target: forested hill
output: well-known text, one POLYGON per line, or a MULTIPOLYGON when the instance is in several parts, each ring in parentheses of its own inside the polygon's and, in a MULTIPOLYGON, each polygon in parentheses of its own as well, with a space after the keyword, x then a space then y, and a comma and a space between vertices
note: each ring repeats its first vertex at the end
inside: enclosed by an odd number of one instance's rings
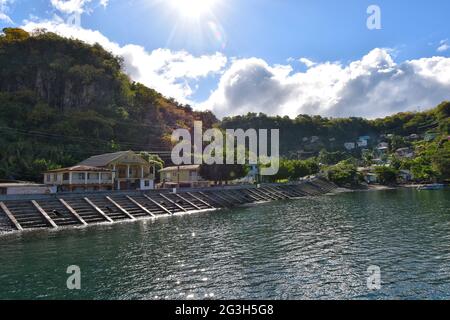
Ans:
MULTIPOLYGON (((53 33, 38 31, 31 34, 19 29, 6 28, 0 36, 0 179, 42 181, 41 172, 50 169, 73 165, 92 155, 121 150, 148 151, 153 153, 170 149, 170 135, 174 129, 182 127, 193 128, 194 120, 201 120, 206 129, 219 121, 211 112, 196 112, 186 105, 182 105, 141 84, 132 82, 123 71, 121 59, 104 50, 100 45, 89 45, 81 41, 61 37, 53 33)), ((447 136, 450 126, 450 102, 445 102, 432 110, 419 113, 402 113, 382 119, 368 120, 359 118, 331 119, 318 116, 299 115, 295 120, 285 117, 270 117, 263 114, 252 114, 224 119, 220 124, 222 128, 280 129, 280 149, 283 157, 313 157, 323 149, 331 150, 342 150, 345 142, 356 141, 359 136, 371 136, 370 143, 376 143, 382 134, 405 136, 415 133, 421 134, 432 132, 447 136)), ((170 160, 166 152, 164 160, 170 160)))
POLYGON ((153 151, 168 150, 168 138, 173 128, 186 127, 192 128, 193 120, 203 120, 205 128, 218 121, 211 112, 195 112, 188 106, 184 106, 139 83, 134 83, 123 73, 121 59, 104 50, 100 45, 89 45, 80 41, 64 38, 52 33, 40 31, 31 34, 19 29, 7 28, 0 37, 0 179, 41 180, 41 172, 46 169, 72 165, 85 158, 96 154, 128 149, 153 151))
MULTIPOLYGON (((361 118, 326 118, 319 116, 300 115, 294 119, 287 117, 271 117, 264 114, 251 113, 241 116, 224 118, 221 124, 222 128, 263 129, 280 129, 280 152, 284 157, 293 158, 300 156, 307 158, 316 155, 323 149, 330 151, 342 151, 346 142, 357 142, 360 137, 371 137, 368 141, 372 147, 382 140, 384 135, 392 135, 401 139, 414 134, 423 135, 427 133, 434 134, 438 136, 448 136, 450 128, 450 102, 444 102, 433 109, 422 112, 407 112, 395 114, 381 119, 369 120, 361 118)), ((355 152, 363 150, 359 147, 355 152)))

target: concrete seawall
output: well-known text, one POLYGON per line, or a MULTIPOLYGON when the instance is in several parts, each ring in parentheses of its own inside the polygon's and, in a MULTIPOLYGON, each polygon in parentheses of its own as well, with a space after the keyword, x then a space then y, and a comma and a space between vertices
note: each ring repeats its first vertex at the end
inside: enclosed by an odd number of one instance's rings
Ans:
POLYGON ((259 187, 253 186, 237 186, 194 189, 178 189, 176 193, 171 190, 157 190, 142 192, 137 191, 121 192, 81 193, 69 193, 49 195, 35 195, 7 197, 0 198, 0 232, 9 232, 42 229, 53 229, 84 226, 101 223, 113 223, 123 221, 132 221, 140 219, 149 219, 176 214, 228 208, 254 203, 292 199, 310 196, 318 196, 334 191, 337 187, 329 181, 321 179, 315 179, 310 181, 292 184, 266 184, 259 187))

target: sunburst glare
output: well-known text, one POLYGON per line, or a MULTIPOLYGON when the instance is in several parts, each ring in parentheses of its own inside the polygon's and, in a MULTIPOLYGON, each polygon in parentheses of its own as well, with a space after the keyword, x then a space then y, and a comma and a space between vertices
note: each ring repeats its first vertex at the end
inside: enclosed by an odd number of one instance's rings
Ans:
POLYGON ((218 0, 169 0, 172 6, 183 16, 189 18, 200 18, 206 14, 211 13, 214 7, 218 0))

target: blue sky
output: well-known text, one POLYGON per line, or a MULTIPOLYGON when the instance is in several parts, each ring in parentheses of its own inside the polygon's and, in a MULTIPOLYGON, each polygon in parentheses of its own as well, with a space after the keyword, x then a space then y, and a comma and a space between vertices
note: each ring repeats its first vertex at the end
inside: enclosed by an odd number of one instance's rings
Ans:
MULTIPOLYGON (((1 0, 0 26, 43 26, 78 36, 57 25, 66 24, 67 18, 79 10, 82 30, 96 31, 118 47, 118 51, 130 58, 128 73, 137 80, 200 108, 210 108, 220 115, 257 111, 294 116, 299 113, 318 113, 331 116, 354 115, 374 117, 419 107, 429 107, 441 100, 450 98, 446 96, 450 81, 443 73, 449 65, 450 1, 362 0, 331 1, 327 0, 193 0, 199 2, 214 2, 209 9, 194 17, 178 9, 180 0, 1 0), (149 63, 157 64, 155 50, 167 50, 159 58, 180 67, 164 76, 165 86, 161 85, 155 75, 165 71, 165 67, 158 69, 142 64, 149 63), (381 10, 381 30, 369 30, 366 25, 368 5, 377 4, 381 10), (147 60, 133 48, 123 49, 131 44, 139 46, 152 57, 147 60), (392 102, 381 92, 393 86, 397 89, 390 95, 392 102), (373 111, 369 104, 381 104, 379 113, 373 111), (300 57, 308 59, 309 65, 299 61, 300 57), (431 82, 436 86, 432 91, 427 85, 431 82), (363 97, 369 97, 370 102, 362 103, 363 97), (407 97, 410 91, 416 91, 411 98, 407 97), (207 69, 198 72, 199 65, 207 69), (325 98, 321 97, 320 91, 325 91, 325 98)), ((91 36, 80 32, 80 38, 89 42, 91 36)))

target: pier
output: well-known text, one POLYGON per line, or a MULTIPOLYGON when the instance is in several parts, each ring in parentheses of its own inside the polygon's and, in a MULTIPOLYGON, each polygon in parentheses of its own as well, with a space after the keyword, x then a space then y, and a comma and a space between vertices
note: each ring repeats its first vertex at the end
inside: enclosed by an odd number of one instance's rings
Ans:
POLYGON ((176 193, 171 190, 133 191, 128 192, 88 193, 79 194, 71 193, 48 195, 24 196, 9 199, 8 197, 0 198, 0 232, 20 231, 40 229, 52 229, 85 226, 101 223, 114 223, 124 221, 132 221, 171 215, 237 207, 254 203, 274 201, 283 201, 310 196, 319 196, 330 192, 337 188, 333 183, 323 179, 315 179, 308 181, 292 184, 274 184, 257 186, 237 186, 195 189, 179 189, 176 193))

